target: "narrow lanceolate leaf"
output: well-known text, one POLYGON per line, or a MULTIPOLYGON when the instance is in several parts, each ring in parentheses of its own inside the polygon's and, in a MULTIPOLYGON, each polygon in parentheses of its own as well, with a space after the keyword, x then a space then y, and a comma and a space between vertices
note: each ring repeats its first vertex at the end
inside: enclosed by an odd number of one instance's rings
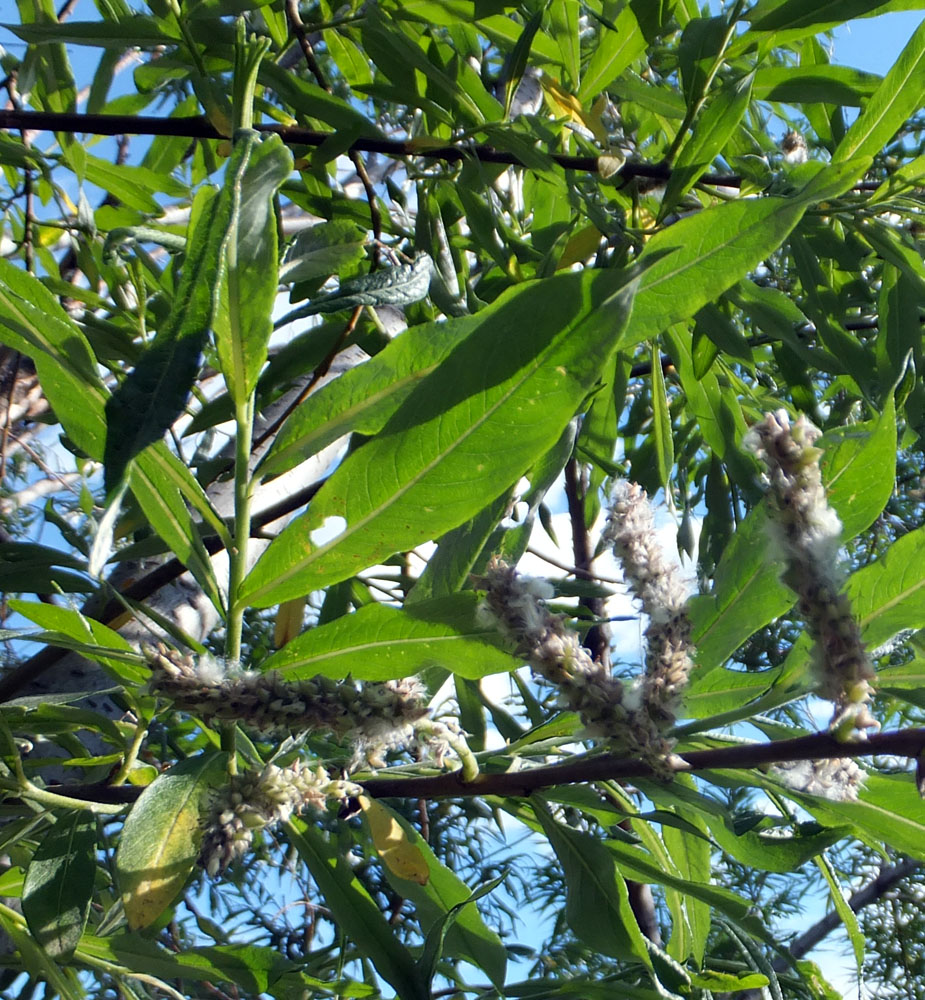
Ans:
MULTIPOLYGON (((188 249, 170 315, 125 381, 118 387, 106 405, 105 485, 108 492, 121 480, 131 459, 150 444, 160 440, 182 411, 199 368, 200 356, 212 319, 214 290, 216 283, 223 240, 230 224, 232 196, 228 183, 218 196, 211 189, 201 192, 194 203, 188 249)), ((244 152, 238 145, 229 164, 228 177, 233 177, 237 160, 244 152)))
POLYGON ((464 959, 483 969, 494 984, 500 987, 505 982, 506 950, 497 934, 483 920, 474 902, 463 906, 454 915, 453 910, 471 898, 472 894, 467 886, 455 873, 436 857, 427 842, 404 817, 380 802, 360 799, 375 847, 387 868, 387 879, 398 894, 414 904, 425 934, 430 935, 434 928, 453 914, 452 922, 445 930, 443 952, 451 956, 464 959), (408 858, 408 867, 396 857, 395 851, 400 851, 402 859, 408 858))
POLYGON ((103 410, 106 394, 99 377, 91 348, 79 327, 68 317, 57 298, 33 276, 6 260, 0 260, 0 337, 4 344, 19 351, 33 359, 45 395, 70 438, 90 457, 99 460, 103 454, 105 431, 103 410))
POLYGON ((863 968, 865 949, 865 939, 860 927, 857 916, 850 906, 841 886, 837 871, 828 859, 824 853, 816 857, 816 864, 828 883, 831 897, 834 908, 845 928, 855 956, 857 973, 860 977, 863 968))
POLYGON ((394 553, 442 535, 482 510, 486 497, 497 497, 554 445, 621 340, 629 314, 633 291, 625 273, 603 270, 558 276, 512 290, 449 356, 407 397, 377 438, 348 457, 320 491, 308 514, 292 523, 271 544, 244 585, 243 601, 264 607, 344 579, 394 553), (333 539, 313 543, 312 534, 326 523, 345 526, 333 539))
POLYGON ((881 558, 857 571, 849 578, 846 589, 861 627, 864 640, 873 647, 879 646, 905 630, 925 627, 925 527, 907 533, 893 543, 881 558))
POLYGON ((164 467, 179 464, 179 460, 169 454, 165 446, 157 443, 163 450, 160 456, 152 456, 147 452, 131 467, 130 484, 136 499, 149 523, 176 556, 192 573, 216 608, 221 611, 223 604, 217 580, 197 524, 182 495, 172 479, 165 474, 164 467))
POLYGON ((152 924, 173 901, 185 884, 197 859, 201 838, 201 807, 204 794, 221 780, 226 755, 212 752, 184 760, 160 776, 144 790, 127 818, 116 858, 116 867, 127 920, 131 928, 139 929, 152 924))
POLYGON ((536 800, 536 815, 563 869, 566 885, 565 917, 570 927, 583 942, 602 954, 651 967, 651 959, 643 936, 632 910, 625 881, 613 857, 596 838, 558 823, 544 804, 536 800))
POLYGON ((375 603, 297 636, 264 663, 264 669, 281 671, 289 678, 309 677, 319 674, 338 679, 349 675, 356 679, 380 681, 408 676, 435 665, 472 679, 519 668, 523 661, 499 648, 499 637, 496 629, 487 630, 476 622, 477 599, 471 592, 420 602, 404 610, 375 603))
POLYGON ((345 934, 363 956, 372 962, 380 976, 389 983, 402 1000, 428 1000, 431 991, 418 973, 412 955, 395 934, 377 905, 355 875, 347 859, 326 840, 320 829, 294 818, 287 825, 287 832, 292 844, 309 870, 329 909, 338 930, 345 934))
POLYGON ((746 15, 752 26, 752 31, 778 31, 811 28, 818 32, 851 19, 862 17, 893 6, 883 0, 809 0, 761 0, 746 15))
POLYGON ((606 88, 646 50, 646 40, 631 6, 626 4, 610 26, 605 26, 583 74, 577 97, 584 103, 593 99, 606 88))
POLYGON ((266 993, 279 976, 297 966, 272 947, 249 944, 209 946, 186 948, 179 952, 171 951, 138 934, 124 933, 102 938, 85 934, 78 949, 76 958, 106 962, 161 979, 182 979, 193 982, 228 981, 250 994, 266 993))
POLYGON ((28 868, 23 889, 22 906, 30 931, 49 957, 62 961, 69 961, 80 938, 88 916, 95 875, 94 851, 96 840, 96 819, 88 813, 74 810, 62 814, 52 828, 43 836, 28 868))
POLYGON ((897 60, 836 149, 832 158, 834 163, 856 158, 875 155, 886 146, 906 120, 921 107, 925 93, 925 21, 923 21, 908 42, 897 60))
MULTIPOLYGON (((835 801, 789 790, 785 793, 825 823, 850 823, 874 842, 885 843, 901 853, 920 860, 925 860, 925 804, 919 795, 914 782, 909 774, 886 775, 868 774, 857 801, 835 801)), ((770 786, 770 781, 750 773, 749 783, 770 786)), ((776 783, 771 787, 781 790, 776 783)))
MULTIPOLYGON (((72 608, 18 599, 9 599, 10 608, 46 630, 60 633, 99 649, 106 648, 121 650, 126 653, 135 653, 131 644, 116 631, 72 608)), ((120 682, 137 684, 145 683, 149 675, 148 670, 119 659, 115 659, 98 652, 95 658, 120 682)))
POLYGON ((706 673, 722 665, 749 636, 785 612, 794 602, 794 593, 779 580, 781 566, 768 556, 769 530, 766 513, 763 505, 751 513, 735 534, 716 568, 712 593, 693 597, 690 608, 698 662, 694 683, 702 680, 706 673))
POLYGON ((259 133, 247 131, 236 139, 235 155, 226 181, 231 197, 230 224, 224 241, 222 262, 225 274, 216 325, 216 344, 222 372, 232 398, 241 404, 253 391, 267 355, 267 345, 273 328, 272 311, 278 288, 278 235, 273 200, 280 186, 293 169, 293 156, 278 136, 268 136, 261 140, 259 133))
POLYGON ((360 306, 400 306, 409 305, 426 297, 433 271, 433 261, 428 254, 420 254, 413 263, 399 265, 344 282, 337 291, 317 296, 308 304, 290 312, 279 321, 281 326, 298 319, 317 314, 335 312, 360 306))
POLYGON ((709 105, 696 121, 693 131, 683 146, 673 167, 664 198, 664 204, 669 207, 685 194, 722 151, 737 127, 750 102, 754 74, 750 75, 725 87, 714 97, 709 105))
POLYGON ((651 389, 653 413, 652 434, 654 439, 659 481, 661 487, 667 487, 674 461, 674 453, 671 417, 658 343, 654 341, 651 353, 652 385, 651 389))
POLYGON ((897 431, 894 398, 889 394, 880 416, 876 420, 835 429, 826 433, 820 443, 824 450, 822 473, 828 499, 837 512, 842 523, 842 541, 846 542, 870 526, 883 510, 894 489, 897 447, 897 431))
POLYGON ((849 106, 858 106, 873 93, 880 84, 882 78, 878 75, 844 66, 822 64, 813 65, 770 67, 758 69, 755 75, 754 96, 758 99, 784 102, 805 103, 810 102, 833 103, 849 106))

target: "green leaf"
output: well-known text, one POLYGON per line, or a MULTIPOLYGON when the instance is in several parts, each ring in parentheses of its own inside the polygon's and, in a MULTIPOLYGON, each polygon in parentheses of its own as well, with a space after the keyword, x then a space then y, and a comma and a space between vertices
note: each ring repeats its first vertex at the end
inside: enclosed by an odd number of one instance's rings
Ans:
POLYGON ((217 350, 223 376, 233 399, 241 405, 253 392, 267 356, 267 346, 273 327, 272 314, 278 290, 278 249, 277 218, 272 205, 278 189, 293 170, 293 157, 280 138, 272 135, 261 138, 258 133, 249 131, 235 138, 235 153, 224 182, 231 193, 230 219, 222 248, 221 306, 217 311, 215 330, 217 350))
POLYGON ((797 833, 787 836, 778 828, 773 828, 768 836, 751 829, 736 833, 729 819, 706 814, 702 817, 708 825, 711 835, 721 849, 737 860, 758 870, 782 873, 795 871, 812 858, 818 856, 826 849, 852 833, 849 825, 828 827, 811 833, 797 833))
POLYGON ((856 801, 838 801, 797 791, 782 780, 753 771, 704 771, 704 776, 722 785, 732 784, 736 787, 746 784, 784 794, 798 803, 821 823, 828 825, 851 824, 860 837, 872 844, 887 844, 899 852, 920 860, 925 860, 925 805, 910 774, 880 775, 868 772, 856 801))
MULTIPOLYGON (((125 381, 118 387, 106 405, 105 485, 108 493, 120 482, 130 461, 147 446, 160 440, 182 411, 199 368, 200 356, 212 320, 214 290, 218 276, 221 250, 230 221, 232 202, 232 187, 227 183, 218 197, 209 189, 202 190, 195 200, 187 253, 169 317, 159 328, 155 337, 125 381)), ((236 164, 247 146, 239 144, 233 154, 228 176, 233 178, 236 164)))
MULTIPOLYGON (((666 892, 666 901, 672 914, 672 935, 668 945, 669 955, 678 962, 685 962, 690 955, 699 968, 702 963, 710 928, 710 909, 707 903, 669 888, 666 892)), ((671 862, 680 875, 687 879, 701 882, 710 881, 711 844, 700 828, 703 824, 701 816, 694 816, 690 819, 696 824, 693 831, 665 824, 661 832, 662 840, 671 862)))
POLYGON ((752 31, 780 31, 801 28, 813 28, 815 33, 852 19, 884 12, 891 7, 898 9, 910 9, 907 3, 892 4, 879 0, 760 0, 745 16, 752 24, 752 31))
POLYGON ((136 46, 145 48, 157 45, 174 45, 181 39, 179 34, 165 19, 142 16, 135 16, 112 22, 103 21, 52 23, 47 22, 17 25, 9 24, 2 25, 25 41, 40 44, 58 41, 64 44, 84 45, 124 50, 136 46))
POLYGON ((695 680, 724 663, 747 638, 785 612, 795 601, 794 593, 778 580, 781 569, 769 552, 769 530, 764 505, 751 513, 739 527, 716 568, 712 594, 693 597, 689 608, 693 629, 692 638, 697 648, 698 666, 695 680))
POLYGON ((428 844, 406 819, 382 803, 374 802, 376 807, 387 812, 400 829, 408 844, 415 848, 425 864, 429 876, 423 885, 417 880, 401 877, 387 866, 384 870, 386 878, 400 897, 410 900, 415 906, 422 923, 422 929, 426 935, 458 905, 469 903, 460 909, 445 934, 444 949, 446 954, 463 959, 484 970, 493 984, 500 988, 504 984, 506 964, 506 950, 496 932, 487 926, 471 898, 472 892, 459 877, 436 857, 428 844))
POLYGON ((579 18, 581 10, 579 0, 560 0, 548 8, 550 27, 549 35, 557 42, 565 70, 572 90, 578 87, 580 80, 580 31, 579 18))
MULTIPOLYGON (((60 633, 86 644, 123 650, 134 655, 134 650, 130 643, 114 630, 72 608, 10 598, 8 603, 11 609, 16 611, 44 629, 60 633)), ((144 668, 99 654, 96 658, 119 682, 133 684, 145 683, 150 673, 144 668)))
POLYGON ((659 344, 655 342, 652 347, 651 354, 652 387, 651 389, 653 412, 652 434, 654 439, 659 481, 662 488, 667 488, 674 463, 674 441, 670 410, 660 356, 659 344))
POLYGON ((348 457, 319 492, 307 516, 296 520, 273 541, 245 582, 242 599, 261 608, 347 578, 392 554, 438 536, 466 521, 482 508, 485 496, 497 497, 556 442, 621 339, 628 319, 632 289, 623 273, 605 270, 563 275, 513 289, 468 336, 405 400, 376 439, 348 457), (314 544, 310 535, 330 518, 346 520, 346 528, 331 540, 314 544))
POLYGON ((842 890, 836 870, 823 853, 816 860, 816 864, 822 873, 829 887, 829 894, 836 912, 841 920, 850 941, 855 958, 857 974, 861 977, 864 963, 865 947, 865 937, 859 925, 858 919, 848 902, 842 890))
POLYGON ((687 319, 734 284, 779 246, 800 219, 808 204, 803 199, 770 198, 744 199, 715 206, 687 217, 662 230, 649 240, 640 258, 640 264, 654 261, 641 277, 634 306, 631 339, 635 343, 656 336, 673 323, 687 319))
POLYGON ((829 103, 845 106, 859 106, 874 93, 882 78, 878 75, 843 66, 825 64, 821 65, 788 66, 759 68, 755 73, 754 94, 755 99, 797 104, 812 102, 829 103))
POLYGON ((119 934, 104 938, 87 935, 81 940, 78 955, 124 967, 129 970, 165 979, 182 979, 195 982, 230 982, 250 993, 265 993, 283 973, 296 968, 296 964, 285 959, 276 949, 255 945, 225 945, 188 948, 174 954, 152 941, 135 934, 119 934))
POLYGON ((353 942, 361 954, 372 962, 380 976, 390 984, 402 1000, 429 1000, 430 990, 419 974, 411 954, 393 932, 383 914, 354 874, 346 858, 335 851, 319 829, 296 819, 287 823, 287 831, 293 845, 308 868, 328 907, 339 930, 353 942))
MULTIPOLYGON (((130 484, 132 491, 148 522, 175 555, 192 573, 215 607, 221 612, 223 608, 223 601, 211 561, 200 534, 200 527, 187 506, 184 495, 177 486, 177 480, 191 480, 195 490, 195 481, 191 473, 181 461, 171 454, 163 443, 157 442, 156 447, 147 449, 130 468, 130 484)), ((227 536, 227 530, 222 526, 222 536, 227 536)), ((210 506, 203 496, 206 507, 210 506)))
POLYGON ((680 877, 666 871, 654 861, 651 855, 637 847, 624 844, 614 839, 608 839, 604 844, 606 851, 614 856, 614 862, 625 877, 652 884, 659 884, 670 887, 704 902, 727 916, 753 937, 772 945, 776 943, 772 929, 766 927, 760 917, 755 914, 751 901, 723 887, 680 877))
POLYGON ((463 589, 472 571, 481 568, 477 563, 501 521, 505 517, 511 501, 511 492, 507 490, 504 494, 469 520, 441 537, 438 541, 436 549, 406 598, 405 608, 432 598, 447 596, 463 589))
POLYGON ((198 856, 201 837, 201 807, 205 793, 220 781, 224 771, 225 754, 210 752, 177 763, 147 787, 133 807, 125 823, 116 859, 116 868, 127 920, 131 928, 140 929, 151 925, 173 901, 186 883, 198 856))
POLYGON ((726 40, 729 29, 726 18, 722 16, 708 17, 698 17, 694 16, 684 27, 677 50, 682 89, 688 108, 693 108, 702 97, 708 80, 708 76, 726 40))
POLYGON ((645 52, 646 41, 633 10, 627 5, 622 8, 610 25, 604 26, 581 80, 577 95, 583 104, 605 90, 638 58, 645 52))
POLYGON ((738 126, 750 102, 754 76, 750 74, 739 80, 732 82, 717 93, 706 108, 697 118, 692 132, 683 145, 673 166, 662 203, 667 207, 675 205, 678 199, 686 193, 723 150, 738 126))
MULTIPOLYGON (((895 63, 833 153, 832 162, 837 163, 856 158, 875 156, 887 145, 906 120, 921 107, 925 93, 925 21, 913 34, 895 63)), ((841 3, 839 3, 839 19, 843 16, 841 3)))
POLYGON ((0 909, 0 925, 12 940, 24 971, 30 975, 36 983, 45 985, 50 994, 63 1000, 85 1000, 86 992, 78 979, 76 970, 59 966, 36 942, 21 923, 16 920, 13 912, 4 907, 5 913, 0 909))
POLYGON ((760 973, 750 972, 741 972, 735 974, 706 969, 699 973, 689 972, 691 985, 703 989, 725 993, 731 993, 758 989, 768 985, 768 977, 760 973))
POLYGON ((0 259, 0 320, 3 343, 34 359, 43 391, 68 434, 77 446, 92 458, 99 460, 103 454, 105 435, 103 409, 106 393, 99 378, 91 348, 79 327, 67 316, 58 300, 36 278, 4 259, 0 259))
POLYGON ((336 220, 331 222, 320 223, 299 232, 287 248, 283 265, 280 269, 280 280, 288 282, 305 282, 334 275, 359 263, 365 257, 364 234, 352 221, 336 220))
POLYGON ((864 641, 871 647, 877 647, 905 630, 922 628, 925 624, 925 528, 920 528, 900 537, 879 559, 852 574, 847 583, 846 590, 861 628, 864 641))
POLYGON ((731 670, 721 667, 716 669, 705 669, 701 677, 699 670, 695 670, 691 684, 684 694, 685 715, 704 722, 697 725, 697 730, 710 729, 723 724, 726 716, 745 717, 757 711, 758 698, 762 703, 780 675, 780 670, 751 671, 731 670))
POLYGON ((566 883, 565 917, 570 927, 581 940, 597 952, 651 968, 652 962, 648 949, 631 907, 624 877, 614 858, 598 839, 557 822, 541 799, 534 797, 533 802, 535 813, 563 869, 566 883))
POLYGON ((408 329, 370 360, 351 369, 310 395, 292 414, 283 426, 259 471, 264 476, 279 475, 348 433, 353 432, 369 435, 379 432, 402 403, 424 378, 435 370, 458 345, 490 315, 490 307, 475 317, 463 317, 450 322, 426 323, 408 329))
POLYGON ((75 810, 62 813, 41 840, 26 873, 22 900, 23 912, 33 936, 49 957, 61 962, 69 961, 83 932, 89 912, 96 868, 94 855, 97 832, 95 816, 84 811, 75 810))
POLYGON ((842 541, 848 541, 872 525, 884 508, 894 489, 897 444, 895 405, 891 394, 885 402, 881 415, 876 420, 834 429, 826 433, 819 443, 824 450, 821 467, 828 499, 838 514, 843 526, 842 541))
POLYGON ((499 648, 501 641, 496 629, 477 624, 477 597, 471 592, 414 603, 403 610, 376 603, 367 605, 350 614, 302 633, 263 663, 263 669, 278 670, 291 679, 321 674, 333 678, 351 677, 363 680, 386 680, 409 676, 434 665, 472 679, 519 668, 523 661, 499 648))

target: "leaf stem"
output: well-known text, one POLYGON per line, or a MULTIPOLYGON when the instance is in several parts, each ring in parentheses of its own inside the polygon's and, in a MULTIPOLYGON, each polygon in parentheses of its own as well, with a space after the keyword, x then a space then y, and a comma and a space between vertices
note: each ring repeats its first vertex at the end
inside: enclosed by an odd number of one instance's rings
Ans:
POLYGON ((112 785, 117 786, 122 784, 127 780, 128 775, 135 763, 147 732, 147 723, 139 720, 135 728, 130 745, 127 749, 122 763, 111 781, 112 785))

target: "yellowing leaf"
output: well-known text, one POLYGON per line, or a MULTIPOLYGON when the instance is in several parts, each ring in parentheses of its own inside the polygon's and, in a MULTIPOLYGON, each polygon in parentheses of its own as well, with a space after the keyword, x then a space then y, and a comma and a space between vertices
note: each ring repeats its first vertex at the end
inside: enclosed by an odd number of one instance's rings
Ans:
POLYGON ((223 772, 225 754, 209 753, 183 761, 158 777, 141 795, 126 820, 116 862, 127 922, 133 930, 151 925, 174 900, 184 886, 197 858, 201 839, 200 808, 204 792, 219 781, 223 772))
POLYGON ((585 261, 597 251, 602 235, 598 229, 592 224, 573 233, 566 244, 555 270, 562 270, 576 263, 585 261))
POLYGON ((407 837, 403 829, 389 811, 377 802, 365 796, 359 796, 358 800, 366 818, 374 845, 382 861, 394 875, 421 885, 427 884, 429 877, 429 870, 426 859, 421 851, 407 837))
POLYGON ((274 631, 274 644, 278 650, 286 645, 301 632, 305 606, 307 599, 303 596, 282 603, 277 613, 274 631))
POLYGON ((609 140, 608 134, 601 121, 601 110, 605 105, 596 104, 593 110, 589 112, 584 110, 578 98, 563 89, 559 83, 553 78, 543 74, 541 83, 549 103, 554 111, 558 110, 571 120, 581 125, 593 134, 596 139, 603 144, 607 144, 609 140))

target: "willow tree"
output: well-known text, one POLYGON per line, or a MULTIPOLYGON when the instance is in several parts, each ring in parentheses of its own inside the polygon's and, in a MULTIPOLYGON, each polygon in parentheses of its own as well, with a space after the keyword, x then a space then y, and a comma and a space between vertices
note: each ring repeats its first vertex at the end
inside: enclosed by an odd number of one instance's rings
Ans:
MULTIPOLYGON (((921 776, 925 529, 920 527, 923 390, 920 108, 925 101, 925 25, 883 77, 830 63, 825 34, 838 21, 918 4, 737 0, 710 17, 692 2, 460 1, 149 0, 146 8, 19 0, 19 47, 5 54, 0 329, 3 352, 3 581, 8 667, 0 678, 6 973, 10 996, 44 988, 60 995, 366 996, 667 997, 768 990, 771 997, 836 996, 805 952, 831 925, 789 942, 778 921, 794 895, 824 885, 861 967, 866 940, 854 912, 914 870, 925 843, 921 776), (614 594, 626 590, 644 634, 641 662, 617 662, 609 629, 614 594), (675 512, 686 571, 662 548, 652 500, 675 512), (544 532, 561 548, 545 575, 524 573, 521 560, 544 532), (561 532, 549 491, 564 496, 570 535, 561 532), (595 569, 609 551, 623 579, 595 569)), ((880 974, 920 991, 909 935, 882 907, 863 926, 892 942, 880 974)))

